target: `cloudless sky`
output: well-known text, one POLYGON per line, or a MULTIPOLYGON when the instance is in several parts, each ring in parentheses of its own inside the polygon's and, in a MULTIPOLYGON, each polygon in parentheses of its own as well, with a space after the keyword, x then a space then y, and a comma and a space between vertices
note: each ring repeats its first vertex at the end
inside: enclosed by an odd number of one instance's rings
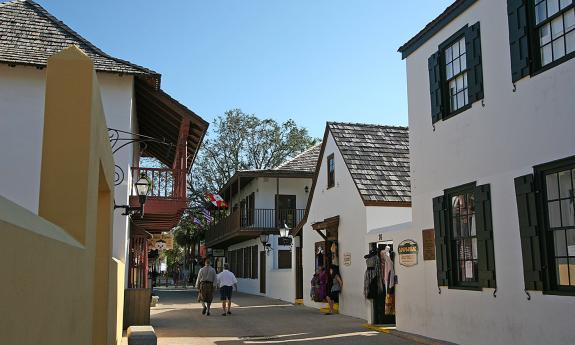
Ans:
POLYGON ((88 1, 66 0, 35 0, 43 7, 108 54, 152 69, 162 74, 162 88, 209 122, 229 109, 240 108, 245 112, 282 121, 292 118, 300 125, 308 128, 312 136, 322 137, 326 121, 360 122, 399 125, 407 125, 407 105, 405 65, 397 49, 451 4, 453 0, 158 0, 97 0, 88 1))

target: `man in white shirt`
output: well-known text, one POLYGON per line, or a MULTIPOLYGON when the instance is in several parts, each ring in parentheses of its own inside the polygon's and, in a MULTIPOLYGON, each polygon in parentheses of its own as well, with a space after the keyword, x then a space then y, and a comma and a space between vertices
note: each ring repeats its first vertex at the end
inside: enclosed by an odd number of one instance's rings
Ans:
POLYGON ((233 288, 235 288, 237 292, 237 285, 238 281, 233 273, 229 271, 229 265, 226 263, 222 272, 217 275, 217 280, 220 291, 223 310, 223 316, 230 315, 231 313, 231 301, 233 288), (227 308, 225 307, 227 302, 227 308))

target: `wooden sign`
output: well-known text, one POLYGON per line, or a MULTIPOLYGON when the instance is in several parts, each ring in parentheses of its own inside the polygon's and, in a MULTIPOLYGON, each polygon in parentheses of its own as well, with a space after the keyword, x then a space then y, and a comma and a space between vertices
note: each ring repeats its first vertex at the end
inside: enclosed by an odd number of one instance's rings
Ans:
POLYGON ((344 266, 350 266, 351 264, 351 253, 349 252, 345 252, 343 256, 343 262, 344 266))
POLYGON ((398 249, 399 263, 403 266, 408 267, 415 266, 418 262, 418 246, 416 242, 408 239, 403 241, 399 244, 398 249))
POLYGON ((433 260, 435 260, 435 242, 434 229, 425 229, 427 230, 422 230, 423 244, 423 257, 424 261, 433 260))

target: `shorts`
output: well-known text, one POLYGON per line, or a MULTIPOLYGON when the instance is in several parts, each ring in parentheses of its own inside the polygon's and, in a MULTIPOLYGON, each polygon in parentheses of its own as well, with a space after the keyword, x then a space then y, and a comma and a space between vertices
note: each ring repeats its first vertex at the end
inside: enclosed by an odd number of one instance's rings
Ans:
POLYGON ((330 291, 329 298, 335 303, 339 303, 339 296, 340 292, 339 291, 337 292, 332 291, 331 293, 330 291))
POLYGON ((222 301, 229 300, 231 301, 233 288, 232 286, 222 286, 220 289, 220 296, 222 301))

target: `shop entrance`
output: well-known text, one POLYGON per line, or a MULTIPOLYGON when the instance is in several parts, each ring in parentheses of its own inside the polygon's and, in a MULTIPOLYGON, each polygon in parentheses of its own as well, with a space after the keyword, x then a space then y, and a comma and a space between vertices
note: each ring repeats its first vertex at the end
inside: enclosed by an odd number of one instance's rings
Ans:
POLYGON ((375 252, 379 258, 386 255, 385 247, 389 247, 389 259, 387 263, 391 262, 392 268, 391 270, 385 270, 385 264, 379 267, 379 277, 385 281, 384 277, 386 272, 388 276, 387 284, 383 283, 383 291, 378 291, 372 295, 372 319, 373 324, 395 325, 396 321, 395 312, 395 260, 394 262, 395 256, 393 241, 380 241, 370 243, 370 256, 375 252))

